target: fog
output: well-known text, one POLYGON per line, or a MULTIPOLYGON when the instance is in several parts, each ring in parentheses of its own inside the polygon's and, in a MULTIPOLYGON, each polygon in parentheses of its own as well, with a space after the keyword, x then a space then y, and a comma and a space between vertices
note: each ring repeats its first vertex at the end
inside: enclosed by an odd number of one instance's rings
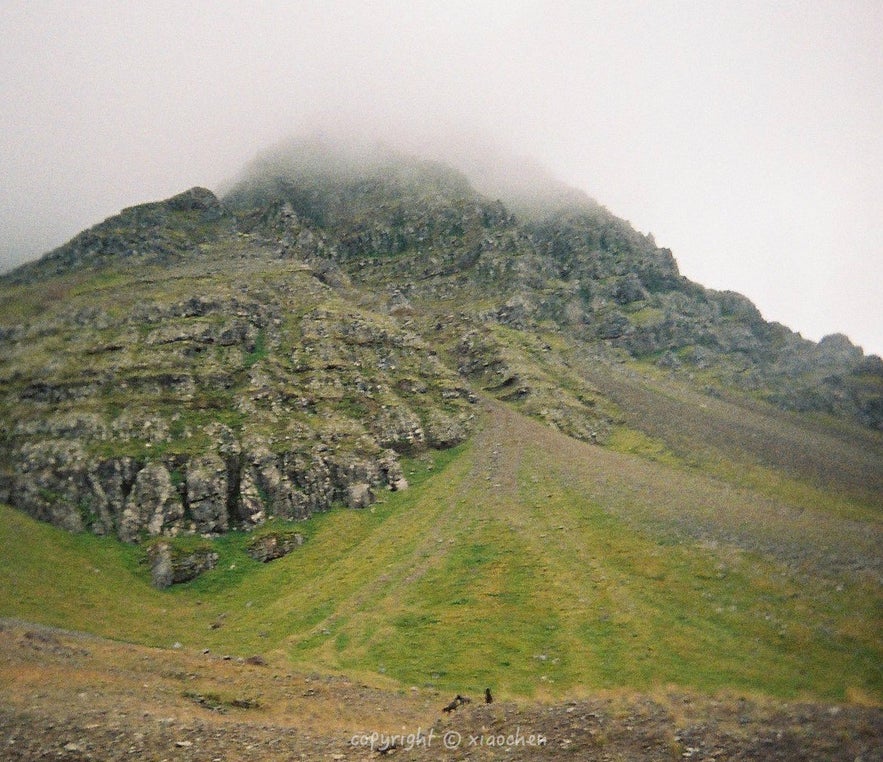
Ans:
POLYGON ((683 273, 709 287, 741 291, 766 315, 814 339, 842 330, 868 351, 883 353, 883 83, 883 4, 876 2, 543 2, 93 2, 63 3, 7 0, 0 5, 0 161, 0 270, 34 258, 123 207, 172 195, 196 184, 220 190, 256 155, 291 135, 327 132, 382 140, 408 151, 469 165, 490 190, 503 180, 527 185, 554 177, 586 193, 673 251, 683 273), (517 157, 530 172, 513 174, 513 163, 496 157, 517 157))

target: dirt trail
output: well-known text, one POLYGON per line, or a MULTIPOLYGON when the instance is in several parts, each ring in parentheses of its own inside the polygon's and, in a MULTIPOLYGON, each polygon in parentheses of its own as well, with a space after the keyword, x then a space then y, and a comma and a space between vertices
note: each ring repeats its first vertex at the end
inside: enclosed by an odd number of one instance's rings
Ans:
POLYGON ((485 495, 489 493, 511 497, 518 494, 518 474, 524 452, 523 447, 523 430, 520 424, 522 417, 497 402, 486 400, 483 404, 482 428, 475 436, 473 447, 476 456, 473 467, 461 490, 471 495, 485 495))
POLYGON ((635 529, 675 533, 692 541, 728 546, 760 554, 794 569, 802 569, 834 579, 847 575, 878 586, 883 583, 883 559, 879 552, 883 538, 883 524, 879 521, 859 521, 769 497, 686 468, 677 468, 575 440, 554 429, 521 415, 499 403, 487 402, 484 428, 476 438, 476 460, 472 475, 475 486, 493 489, 501 497, 516 496, 518 477, 548 478, 630 523, 635 529))

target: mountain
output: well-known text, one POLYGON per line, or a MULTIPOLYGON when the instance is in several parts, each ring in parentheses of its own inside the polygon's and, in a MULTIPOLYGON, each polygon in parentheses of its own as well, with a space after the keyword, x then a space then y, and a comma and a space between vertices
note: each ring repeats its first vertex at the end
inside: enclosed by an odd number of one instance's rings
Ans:
MULTIPOLYGON (((0 499, 59 526, 134 540, 147 535, 218 532, 261 524, 269 517, 304 518, 340 502, 363 508, 385 489, 405 488, 401 457, 463 443, 474 430, 479 397, 496 399, 575 438, 605 446, 632 430, 690 459, 698 446, 783 469, 793 476, 833 482, 853 494, 880 494, 879 464, 839 463, 836 453, 800 453, 782 432, 754 431, 743 421, 777 415, 774 410, 800 411, 793 425, 858 433, 878 444, 883 421, 883 363, 837 334, 816 344, 762 318, 750 301, 736 293, 711 291, 680 276, 673 255, 591 200, 551 187, 532 215, 515 216, 503 200, 484 198, 456 169, 378 148, 349 151, 311 141, 286 145, 259 157, 221 197, 196 187, 173 198, 124 210, 0 281, 2 416, 0 499), (726 427, 695 425, 710 406, 726 407, 726 427)), ((514 204, 525 207, 524 183, 513 190, 514 204)))
MULTIPOLYGON (((505 701, 595 701, 601 689, 627 692, 631 709, 610 709, 630 749, 648 749, 633 716, 666 718, 658 759, 699 747, 702 733, 678 720, 697 691, 717 707, 717 735, 790 756, 842 721, 837 738, 860 738, 848 759, 878 745, 883 684, 880 638, 883 368, 837 334, 815 344, 762 317, 746 297, 704 288, 680 275, 673 255, 595 202, 536 174, 478 169, 476 178, 446 164, 375 147, 337 148, 313 141, 283 145, 259 157, 219 195, 202 187, 125 210, 0 279, 0 508, 0 617, 0 640, 21 659, 66 659, 74 672, 87 662, 59 636, 21 633, 21 620, 179 651, 188 674, 161 665, 163 695, 197 713, 210 704, 270 727, 278 714, 301 719, 290 705, 266 707, 250 674, 303 672, 315 688, 341 705, 362 682, 439 710, 456 693, 499 697, 479 720, 463 707, 464 730, 523 717, 505 701), (745 699, 766 695, 805 703, 762 705, 786 731, 782 739, 744 736, 745 699), (234 690, 220 673, 243 662, 234 690), (870 705, 848 713, 830 702, 870 705)), ((572 704, 531 708, 563 755, 567 738, 592 757, 605 739, 570 723, 572 704)), ((21 670, 0 671, 3 694, 21 700, 16 723, 27 725, 47 688, 24 694, 21 670)), ((37 725, 64 729, 58 748, 87 735, 54 717, 37 725)), ((354 733, 375 727, 361 707, 354 733)), ((124 693, 136 705, 147 676, 124 693)))

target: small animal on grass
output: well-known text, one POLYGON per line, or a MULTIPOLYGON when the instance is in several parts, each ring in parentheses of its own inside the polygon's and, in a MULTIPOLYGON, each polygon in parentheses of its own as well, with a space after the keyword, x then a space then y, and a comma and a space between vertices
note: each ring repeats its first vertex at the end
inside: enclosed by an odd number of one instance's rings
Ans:
POLYGON ((442 708, 445 713, 449 713, 455 710, 460 706, 467 703, 471 703, 471 699, 458 694, 448 705, 442 708))
POLYGON ((493 697, 490 688, 488 687, 485 691, 485 704, 489 704, 493 703, 493 697))

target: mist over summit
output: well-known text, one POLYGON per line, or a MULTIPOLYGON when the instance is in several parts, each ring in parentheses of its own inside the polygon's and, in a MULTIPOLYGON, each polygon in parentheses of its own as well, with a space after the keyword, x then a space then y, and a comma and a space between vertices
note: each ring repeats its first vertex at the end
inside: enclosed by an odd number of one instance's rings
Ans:
POLYGON ((340 183, 371 178, 399 184, 408 176, 412 182, 427 182, 434 174, 438 183, 448 183, 461 194, 468 194, 464 181, 474 192, 492 200, 502 200, 510 210, 530 217, 567 205, 598 206, 596 202, 584 193, 565 184, 534 159, 509 152, 485 137, 427 131, 404 135, 392 134, 385 137, 378 131, 369 129, 355 133, 338 128, 312 132, 304 136, 292 136, 260 154, 242 170, 236 178, 220 187, 222 195, 228 195, 235 185, 268 183, 271 178, 303 181, 320 179, 340 183))

